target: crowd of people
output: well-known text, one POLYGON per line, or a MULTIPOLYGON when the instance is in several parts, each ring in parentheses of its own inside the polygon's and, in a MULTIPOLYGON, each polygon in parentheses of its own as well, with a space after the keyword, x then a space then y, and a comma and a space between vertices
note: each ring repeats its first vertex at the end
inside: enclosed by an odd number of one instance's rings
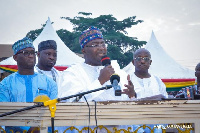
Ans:
MULTIPOLYGON (((127 100, 131 101, 135 99, 147 98, 152 96, 161 95, 166 98, 168 97, 165 85, 160 78, 155 75, 149 73, 149 68, 152 62, 151 58, 151 54, 147 49, 141 48, 135 51, 133 57, 132 62, 135 67, 135 72, 129 75, 119 67, 119 64, 115 61, 111 61, 110 65, 102 66, 101 58, 107 54, 107 48, 102 33, 98 28, 92 26, 81 33, 79 40, 82 52, 84 56, 85 62, 73 65, 64 71, 60 72, 54 68, 57 58, 57 43, 53 40, 49 40, 43 41, 38 44, 38 50, 36 53, 32 40, 26 37, 14 43, 12 47, 14 53, 13 58, 17 63, 18 71, 4 78, 0 83, 0 102, 33 102, 38 95, 47 95, 51 99, 60 98, 103 87, 107 85, 111 85, 110 78, 114 73, 120 75, 120 80, 119 85, 122 90, 122 96, 115 96, 114 89, 103 90, 85 95, 84 97, 74 98, 69 99, 65 102, 84 101, 93 101, 93 100, 97 101, 120 100, 120 101, 127 100), (36 54, 39 62, 36 65, 36 54)), ((195 73, 197 80, 197 88, 200 88, 200 63, 196 66, 195 73)), ((5 127, 7 132, 11 129, 15 131, 30 130, 28 127, 5 127)))

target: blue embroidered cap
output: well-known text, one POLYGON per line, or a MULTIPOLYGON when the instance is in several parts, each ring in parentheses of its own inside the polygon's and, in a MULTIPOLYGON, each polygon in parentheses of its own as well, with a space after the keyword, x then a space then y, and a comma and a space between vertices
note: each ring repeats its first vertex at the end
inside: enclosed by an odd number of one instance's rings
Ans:
POLYGON ((19 40, 13 44, 12 48, 14 53, 14 55, 19 51, 26 48, 30 47, 35 49, 33 45, 33 41, 27 37, 24 38, 20 40, 19 40))
POLYGON ((103 39, 103 37, 102 32, 96 27, 92 26, 87 29, 88 30, 83 31, 79 38, 79 41, 81 48, 85 48, 83 47, 89 42, 95 39, 100 38, 98 39, 103 39))

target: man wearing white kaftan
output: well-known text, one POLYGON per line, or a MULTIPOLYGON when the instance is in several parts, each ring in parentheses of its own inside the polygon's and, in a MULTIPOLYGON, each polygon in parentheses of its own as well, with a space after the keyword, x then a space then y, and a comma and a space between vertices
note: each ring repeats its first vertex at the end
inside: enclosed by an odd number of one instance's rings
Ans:
POLYGON ((142 79, 136 76, 134 72, 131 76, 131 81, 132 81, 134 85, 134 89, 137 95, 137 99, 146 98, 144 97, 149 97, 162 94, 163 96, 167 97, 166 87, 164 83, 162 82, 160 78, 156 76, 151 74, 151 77, 149 78, 144 78, 142 79))
MULTIPOLYGON (((150 97, 155 97, 153 96, 159 95, 163 96, 167 98, 168 97, 167 95, 166 88, 164 84, 161 80, 161 79, 156 76, 153 75, 148 72, 150 66, 152 62, 151 57, 151 55, 149 51, 143 48, 142 48, 135 51, 134 54, 132 62, 135 67, 135 72, 131 74, 131 80, 134 86, 134 89, 136 93, 137 97, 137 99, 146 98, 146 100, 150 99, 150 97)), ((133 125, 133 129, 134 131, 138 129, 139 128, 138 133, 143 133, 143 132, 147 133, 151 133, 151 131, 147 128, 144 129, 139 127, 143 125, 133 125)), ((157 128, 152 132, 157 133, 162 133, 161 129, 157 129, 157 128)), ((146 125, 149 126, 153 131, 154 126, 158 127, 160 126, 154 125, 146 125)))
MULTIPOLYGON (((120 68, 116 61, 112 61, 111 64, 105 65, 107 66, 102 66, 101 59, 102 57, 106 56, 107 52, 107 48, 101 32, 98 28, 92 26, 81 34, 79 40, 81 47, 82 52, 84 56, 85 62, 83 63, 73 65, 63 72, 63 77, 64 81, 63 81, 61 89, 58 90, 58 97, 60 98, 69 96, 83 92, 89 91, 104 87, 107 85, 111 85, 110 81, 110 77, 115 73, 119 75, 120 76, 120 80, 119 84, 121 87, 123 94, 120 96, 115 96, 115 92, 113 88, 111 88, 107 90, 103 90, 84 95, 85 96, 88 102, 93 100, 98 101, 121 100, 130 100, 129 96, 130 97, 136 96, 135 95, 134 89, 132 83, 129 78, 127 80, 127 74, 122 70, 120 70, 120 68), (126 89, 123 88, 128 88, 126 89)), ((76 99, 77 102, 78 101, 85 101, 83 97, 79 100, 76 99)), ((72 99, 68 99, 68 101, 74 101, 75 99, 75 98, 70 98, 72 99)), ((113 126, 107 126, 107 128, 113 129, 113 126)), ((104 131, 99 132, 104 133, 104 131)), ((61 128, 58 130, 61 131, 61 128)), ((107 131, 105 131, 105 133, 107 133, 107 131)), ((78 127, 81 128, 83 127, 78 127)))
POLYGON ((43 74, 49 77, 54 80, 57 84, 57 85, 59 89, 63 81, 62 76, 62 72, 61 72, 57 70, 53 67, 52 68, 50 71, 46 71, 39 69, 36 65, 34 68, 34 71, 39 73, 42 74, 43 74))
MULTIPOLYGON (((99 74, 101 69, 105 67, 103 66, 92 66, 85 63, 83 63, 79 64, 73 65, 63 72, 63 78, 66 79, 63 83, 61 88, 58 93, 58 97, 60 98, 76 94, 87 91, 92 90, 99 88, 104 87, 107 85, 111 85, 110 81, 105 82, 103 85, 101 85, 98 79, 99 74)), ((95 100, 96 101, 118 100, 130 100, 130 99, 127 95, 123 94, 120 96, 115 96, 114 92, 115 92, 113 88, 111 88, 107 90, 103 90, 96 92, 94 92, 90 94, 85 95, 86 99, 89 101, 95 100)), ((124 87, 125 89, 124 84, 127 84, 127 78, 126 80, 127 75, 124 71, 119 68, 119 64, 118 66, 116 59, 115 61, 112 61, 111 64, 117 74, 120 75, 120 81, 119 86, 120 84, 122 90, 124 87)), ((73 101, 74 99, 72 98, 67 101, 73 101)), ((83 98, 79 101, 85 101, 83 98)))

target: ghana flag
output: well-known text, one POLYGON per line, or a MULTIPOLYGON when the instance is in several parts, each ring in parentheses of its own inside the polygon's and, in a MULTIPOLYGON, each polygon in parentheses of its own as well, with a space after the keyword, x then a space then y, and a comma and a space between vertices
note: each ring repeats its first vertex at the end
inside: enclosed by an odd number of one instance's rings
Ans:
MULTIPOLYGON (((18 70, 18 69, 17 65, 0 65, 0 69, 7 72, 11 73, 19 71, 18 70)), ((57 70, 62 71, 67 69, 67 67, 65 66, 54 66, 57 70)))
POLYGON ((167 91, 178 91, 182 88, 184 88, 188 86, 191 86, 195 84, 195 79, 161 79, 164 83, 166 85, 167 91))

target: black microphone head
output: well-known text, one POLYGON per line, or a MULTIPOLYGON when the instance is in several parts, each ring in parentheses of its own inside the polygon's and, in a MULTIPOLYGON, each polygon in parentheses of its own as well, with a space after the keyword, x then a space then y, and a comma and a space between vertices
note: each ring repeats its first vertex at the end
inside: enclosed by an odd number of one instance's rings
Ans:
POLYGON ((106 55, 105 55, 101 58, 102 66, 106 66, 111 64, 111 62, 110 58, 106 55))
POLYGON ((111 84, 113 84, 113 80, 115 80, 115 78, 118 82, 119 84, 120 80, 120 76, 117 74, 113 74, 112 76, 111 74, 110 80, 111 84))

